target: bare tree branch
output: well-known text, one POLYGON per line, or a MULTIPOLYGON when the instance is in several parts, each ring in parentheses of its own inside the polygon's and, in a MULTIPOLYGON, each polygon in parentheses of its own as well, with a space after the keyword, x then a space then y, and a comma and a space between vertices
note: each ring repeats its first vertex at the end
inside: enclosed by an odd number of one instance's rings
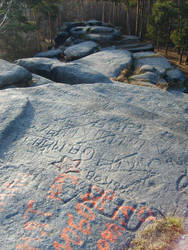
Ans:
MULTIPOLYGON (((13 2, 13 0, 10 0, 7 5, 7 9, 6 12, 3 17, 2 21, 0 23, 0 28, 2 28, 6 21, 8 17, 8 14, 10 10, 11 6, 13 2)), ((5 2, 4 0, 3 2, 2 2, 0 7, 2 8, 5 2)))

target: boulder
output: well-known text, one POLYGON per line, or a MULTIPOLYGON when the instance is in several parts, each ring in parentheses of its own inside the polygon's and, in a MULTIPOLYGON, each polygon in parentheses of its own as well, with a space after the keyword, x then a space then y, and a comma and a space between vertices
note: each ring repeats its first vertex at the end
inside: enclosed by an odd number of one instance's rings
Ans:
POLYGON ((100 34, 88 33, 83 36, 83 37, 85 40, 89 40, 99 43, 104 46, 113 44, 115 40, 119 38, 120 34, 119 32, 117 33, 113 32, 115 33, 105 34, 100 34))
POLYGON ((33 74, 32 75, 32 80, 30 86, 31 87, 36 87, 42 85, 51 84, 55 83, 54 82, 50 80, 39 75, 33 74))
POLYGON ((116 249, 127 249, 130 242, 138 232, 156 219, 167 215, 168 213, 187 218, 187 204, 188 178, 187 174, 188 156, 188 108, 187 95, 176 91, 171 92, 114 82, 114 84, 107 84, 99 83, 88 85, 83 84, 72 86, 60 83, 47 84, 32 88, 1 90, 0 95, 0 191, 0 241, 1 249, 11 250, 16 249, 116 249))
POLYGON ((139 52, 133 53, 133 58, 135 59, 139 59, 149 57, 154 57, 154 56, 158 57, 159 55, 154 52, 150 51, 146 52, 139 52))
POLYGON ((27 70, 20 66, 12 63, 10 63, 4 60, 0 59, 0 88, 10 85, 25 84, 29 82, 31 80, 32 76, 27 70))
POLYGON ((55 63, 59 62, 59 60, 55 59, 43 58, 39 58, 35 57, 33 58, 25 58, 17 60, 16 61, 17 64, 25 68, 29 71, 35 74, 41 75, 42 76, 46 78, 51 78, 51 66, 55 63))
POLYGON ((100 26, 104 24, 100 21, 96 20, 90 20, 86 22, 86 25, 93 26, 100 26))
POLYGON ((74 37, 78 38, 84 35, 90 31, 90 26, 76 26, 78 27, 74 27, 70 30, 70 34, 74 37))
POLYGON ((87 25, 83 22, 64 22, 62 27, 61 28, 62 32, 63 31, 69 32, 73 27, 81 26, 83 26, 87 25))
POLYGON ((110 27, 98 26, 93 26, 95 27, 91 27, 89 31, 91 32, 89 33, 100 34, 105 34, 108 33, 106 34, 112 33, 116 32, 114 33, 120 32, 118 30, 110 27))
POLYGON ((133 47, 135 46, 130 45, 130 46, 126 48, 126 47, 124 48, 132 52, 140 52, 144 51, 142 52, 147 51, 153 51, 154 50, 154 46, 151 44, 147 44, 145 45, 140 45, 133 47))
POLYGON ((136 71, 140 71, 140 68, 144 65, 149 65, 154 67, 161 76, 164 76, 167 70, 172 69, 173 69, 173 67, 168 61, 165 57, 161 56, 151 56, 147 57, 148 55, 147 53, 145 57, 143 52, 142 54, 143 56, 135 60, 135 69, 136 71))
POLYGON ((153 66, 149 65, 143 65, 140 69, 139 73, 142 74, 148 72, 154 72, 152 73, 156 72, 156 70, 153 66))
POLYGON ((57 34, 54 40, 55 44, 55 48, 57 48, 62 45, 63 45, 63 44, 69 36, 69 33, 66 31, 61 31, 61 32, 57 34))
POLYGON ((85 40, 77 38, 75 38, 71 36, 69 37, 68 37, 64 43, 65 46, 69 47, 69 46, 77 44, 85 41, 85 40))
POLYGON ((182 71, 178 69, 170 69, 172 70, 167 70, 166 75, 166 77, 169 82, 173 82, 180 83, 185 81, 186 79, 182 71))
POLYGON ((77 63, 56 63, 58 64, 53 64, 51 68, 51 75, 50 79, 51 79, 56 82, 66 83, 72 85, 77 84, 81 84, 85 83, 89 84, 99 82, 108 83, 112 82, 111 81, 108 77, 92 68, 87 66, 87 64, 77 63))
POLYGON ((52 50, 54 49, 47 51, 38 53, 33 57, 37 57, 52 58, 62 58, 63 52, 61 49, 52 50))
POLYGON ((81 58, 93 53, 97 52, 99 48, 97 43, 90 41, 85 41, 87 42, 82 42, 78 44, 71 46, 66 49, 65 48, 64 54, 65 56, 67 61, 69 61, 81 58))
POLYGON ((118 45, 125 45, 133 43, 139 43, 140 41, 139 37, 130 35, 123 35, 122 34, 121 39, 117 40, 116 43, 118 45))
POLYGON ((158 79, 158 74, 153 72, 144 72, 146 73, 131 76, 130 78, 133 82, 134 80, 137 81, 142 81, 149 82, 155 84, 157 83, 158 79))
POLYGON ((95 70, 99 72, 107 77, 117 77, 123 69, 128 69, 131 67, 132 63, 132 57, 130 52, 125 50, 121 50, 110 49, 102 51, 101 51, 83 58, 76 60, 75 63, 80 63, 78 64, 86 65, 92 69, 90 70, 95 70))

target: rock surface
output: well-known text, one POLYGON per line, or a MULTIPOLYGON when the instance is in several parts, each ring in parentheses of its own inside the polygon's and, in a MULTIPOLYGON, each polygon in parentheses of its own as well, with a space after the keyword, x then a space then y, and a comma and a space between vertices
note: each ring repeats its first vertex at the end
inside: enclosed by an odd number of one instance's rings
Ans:
POLYGON ((151 83, 156 84, 158 80, 158 74, 153 72, 145 72, 145 73, 137 75, 130 76, 132 77, 130 79, 133 81, 144 81, 148 82, 147 81, 151 83))
POLYGON ((0 88, 10 85, 24 84, 28 82, 32 77, 31 73, 22 67, 8 62, 4 60, 0 59, 0 88))
POLYGON ((106 49, 108 50, 101 51, 75 61, 77 63, 84 65, 86 65, 92 69, 90 70, 95 70, 100 73, 105 75, 107 77, 117 77, 123 69, 128 69, 131 67, 132 63, 132 56, 130 52, 126 50, 120 50, 106 49))
POLYGON ((61 58, 63 53, 64 52, 60 49, 55 49, 57 50, 53 49, 55 50, 51 50, 43 52, 38 53, 33 57, 39 57, 50 58, 54 58, 58 57, 56 58, 61 58))
POLYGON ((59 60, 55 59, 43 58, 39 58, 35 57, 33 58, 25 58, 17 60, 16 61, 17 64, 25 68, 32 73, 40 75, 46 78, 51 78, 51 66, 55 63, 59 62, 59 60))
POLYGON ((67 63, 57 63, 52 65, 50 74, 50 79, 51 79, 57 82, 65 83, 73 85, 76 84, 88 83, 89 84, 99 82, 108 83, 112 82, 111 81, 108 77, 92 68, 87 66, 87 64, 76 63, 71 63, 65 64, 67 63))
POLYGON ((75 45, 71 46, 66 49, 65 48, 64 54, 66 58, 67 61, 69 61, 81 58, 93 53, 97 52, 98 50, 98 44, 94 42, 90 41, 85 41, 87 42, 82 42, 75 45))
MULTIPOLYGON (((158 54, 154 54, 152 55, 154 56, 149 56, 153 54, 147 52, 145 53, 148 53, 144 55, 144 52, 141 52, 142 57, 135 60, 135 69, 138 70, 144 65, 148 65, 152 66, 157 70, 159 74, 163 76, 165 75, 167 70, 172 69, 173 69, 173 67, 168 61, 165 57, 161 56, 156 55, 158 54)), ((139 53, 137 53, 136 56, 137 58, 139 55, 139 53)))
POLYGON ((72 45, 74 44, 74 40, 77 44, 76 40, 79 39, 86 41, 88 40, 99 43, 102 45, 111 44, 121 37, 121 34, 118 29, 108 24, 95 20, 89 20, 91 21, 84 22, 78 23, 80 22, 66 22, 62 27, 60 32, 55 38, 55 47, 57 48, 62 45, 67 44, 67 38, 69 42, 71 40, 72 45))
POLYGON ((169 70, 166 72, 166 76, 168 80, 168 81, 173 82, 184 82, 186 80, 184 75, 183 72, 178 69, 171 69, 173 70, 169 70))
POLYGON ((20 59, 15 62, 20 65, 26 68, 31 72, 53 80, 53 81, 71 84, 92 83, 100 82, 104 82, 108 83, 111 82, 110 77, 117 77, 124 68, 129 69, 132 64, 132 57, 130 52, 125 50, 117 50, 108 49, 86 56, 73 62, 65 63, 59 61, 55 59, 41 58, 32 58, 20 59))
POLYGON ((0 183, 0 221, 1 225, 0 238, 1 249, 97 249, 115 249, 124 250, 137 231, 142 229, 156 218, 169 212, 186 217, 188 202, 187 194, 188 188, 187 175, 188 153, 188 104, 187 95, 176 91, 169 93, 161 90, 115 83, 107 84, 100 83, 89 85, 82 84, 73 86, 57 83, 22 89, 9 89, 0 91, 0 183))

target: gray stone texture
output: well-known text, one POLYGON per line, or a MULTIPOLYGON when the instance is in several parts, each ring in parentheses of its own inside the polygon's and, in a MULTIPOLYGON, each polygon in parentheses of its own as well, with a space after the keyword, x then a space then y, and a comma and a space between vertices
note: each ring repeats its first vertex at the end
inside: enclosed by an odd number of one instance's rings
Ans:
POLYGON ((28 82, 32 77, 30 72, 24 68, 20 66, 8 62, 4 60, 0 59, 0 88, 10 85, 24 84, 28 82))
POLYGON ((65 48, 64 54, 66 58, 67 61, 75 60, 86 56, 93 53, 97 52, 99 48, 97 43, 90 41, 85 41, 69 47, 66 50, 65 48))
POLYGON ((188 96, 178 91, 166 92, 162 90, 123 84, 115 81, 113 84, 98 83, 90 85, 83 84, 72 86, 60 83, 54 83, 23 89, 9 89, 0 91, 0 184, 0 248, 8 250, 19 249, 77 249, 99 249, 103 248, 124 250, 136 233, 155 219, 169 213, 187 217, 188 197, 187 199, 188 181, 187 171, 188 159, 188 96))
POLYGON ((60 58, 61 58, 63 54, 63 51, 60 49, 53 49, 55 50, 50 50, 38 53, 33 57, 37 57, 52 58, 57 58, 55 57, 60 58))
POLYGON ((167 80, 170 82, 184 82, 186 80, 184 75, 182 71, 178 69, 171 69, 173 70, 168 70, 166 73, 167 80))
POLYGON ((58 63, 60 61, 56 59, 43 58, 39 57, 35 57, 33 58, 25 58, 16 60, 16 63, 21 66, 25 68, 32 73, 40 75, 46 78, 51 78, 51 67, 54 63, 58 63))
MULTIPOLYGON (((172 69, 173 67, 168 61, 165 57, 161 56, 149 56, 148 58, 148 51, 147 54, 142 53, 142 57, 139 58, 135 60, 135 68, 137 71, 144 65, 149 65, 155 67, 156 71, 157 70, 160 75, 164 76, 167 70, 172 69)), ((135 55, 138 56, 139 56, 139 54, 135 55)))
POLYGON ((80 64, 82 65, 86 65, 92 69, 97 71, 103 74, 108 77, 117 77, 123 69, 128 69, 131 67, 132 63, 132 56, 130 52, 126 50, 119 50, 107 49, 109 50, 101 51, 96 53, 80 59, 75 61, 75 62, 80 64))

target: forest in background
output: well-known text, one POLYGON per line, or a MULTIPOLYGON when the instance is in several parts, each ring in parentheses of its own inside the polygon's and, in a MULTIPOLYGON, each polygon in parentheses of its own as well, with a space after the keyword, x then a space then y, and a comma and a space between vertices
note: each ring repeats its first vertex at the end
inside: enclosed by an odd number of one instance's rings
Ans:
MULTIPOLYGON (((62 25, 64 21, 85 21, 91 19, 95 19, 110 23, 118 27, 124 34, 131 35, 137 35, 143 40, 151 40, 157 48, 164 47, 167 55, 169 47, 175 47, 180 56, 178 61, 181 63, 183 54, 187 55, 188 49, 188 0, 67 0, 2 0, 0 4, 0 57, 12 60, 23 57, 28 57, 33 56, 36 52, 46 50, 53 47, 53 40, 62 25)), ((186 61, 188 62, 188 56, 186 61)))

